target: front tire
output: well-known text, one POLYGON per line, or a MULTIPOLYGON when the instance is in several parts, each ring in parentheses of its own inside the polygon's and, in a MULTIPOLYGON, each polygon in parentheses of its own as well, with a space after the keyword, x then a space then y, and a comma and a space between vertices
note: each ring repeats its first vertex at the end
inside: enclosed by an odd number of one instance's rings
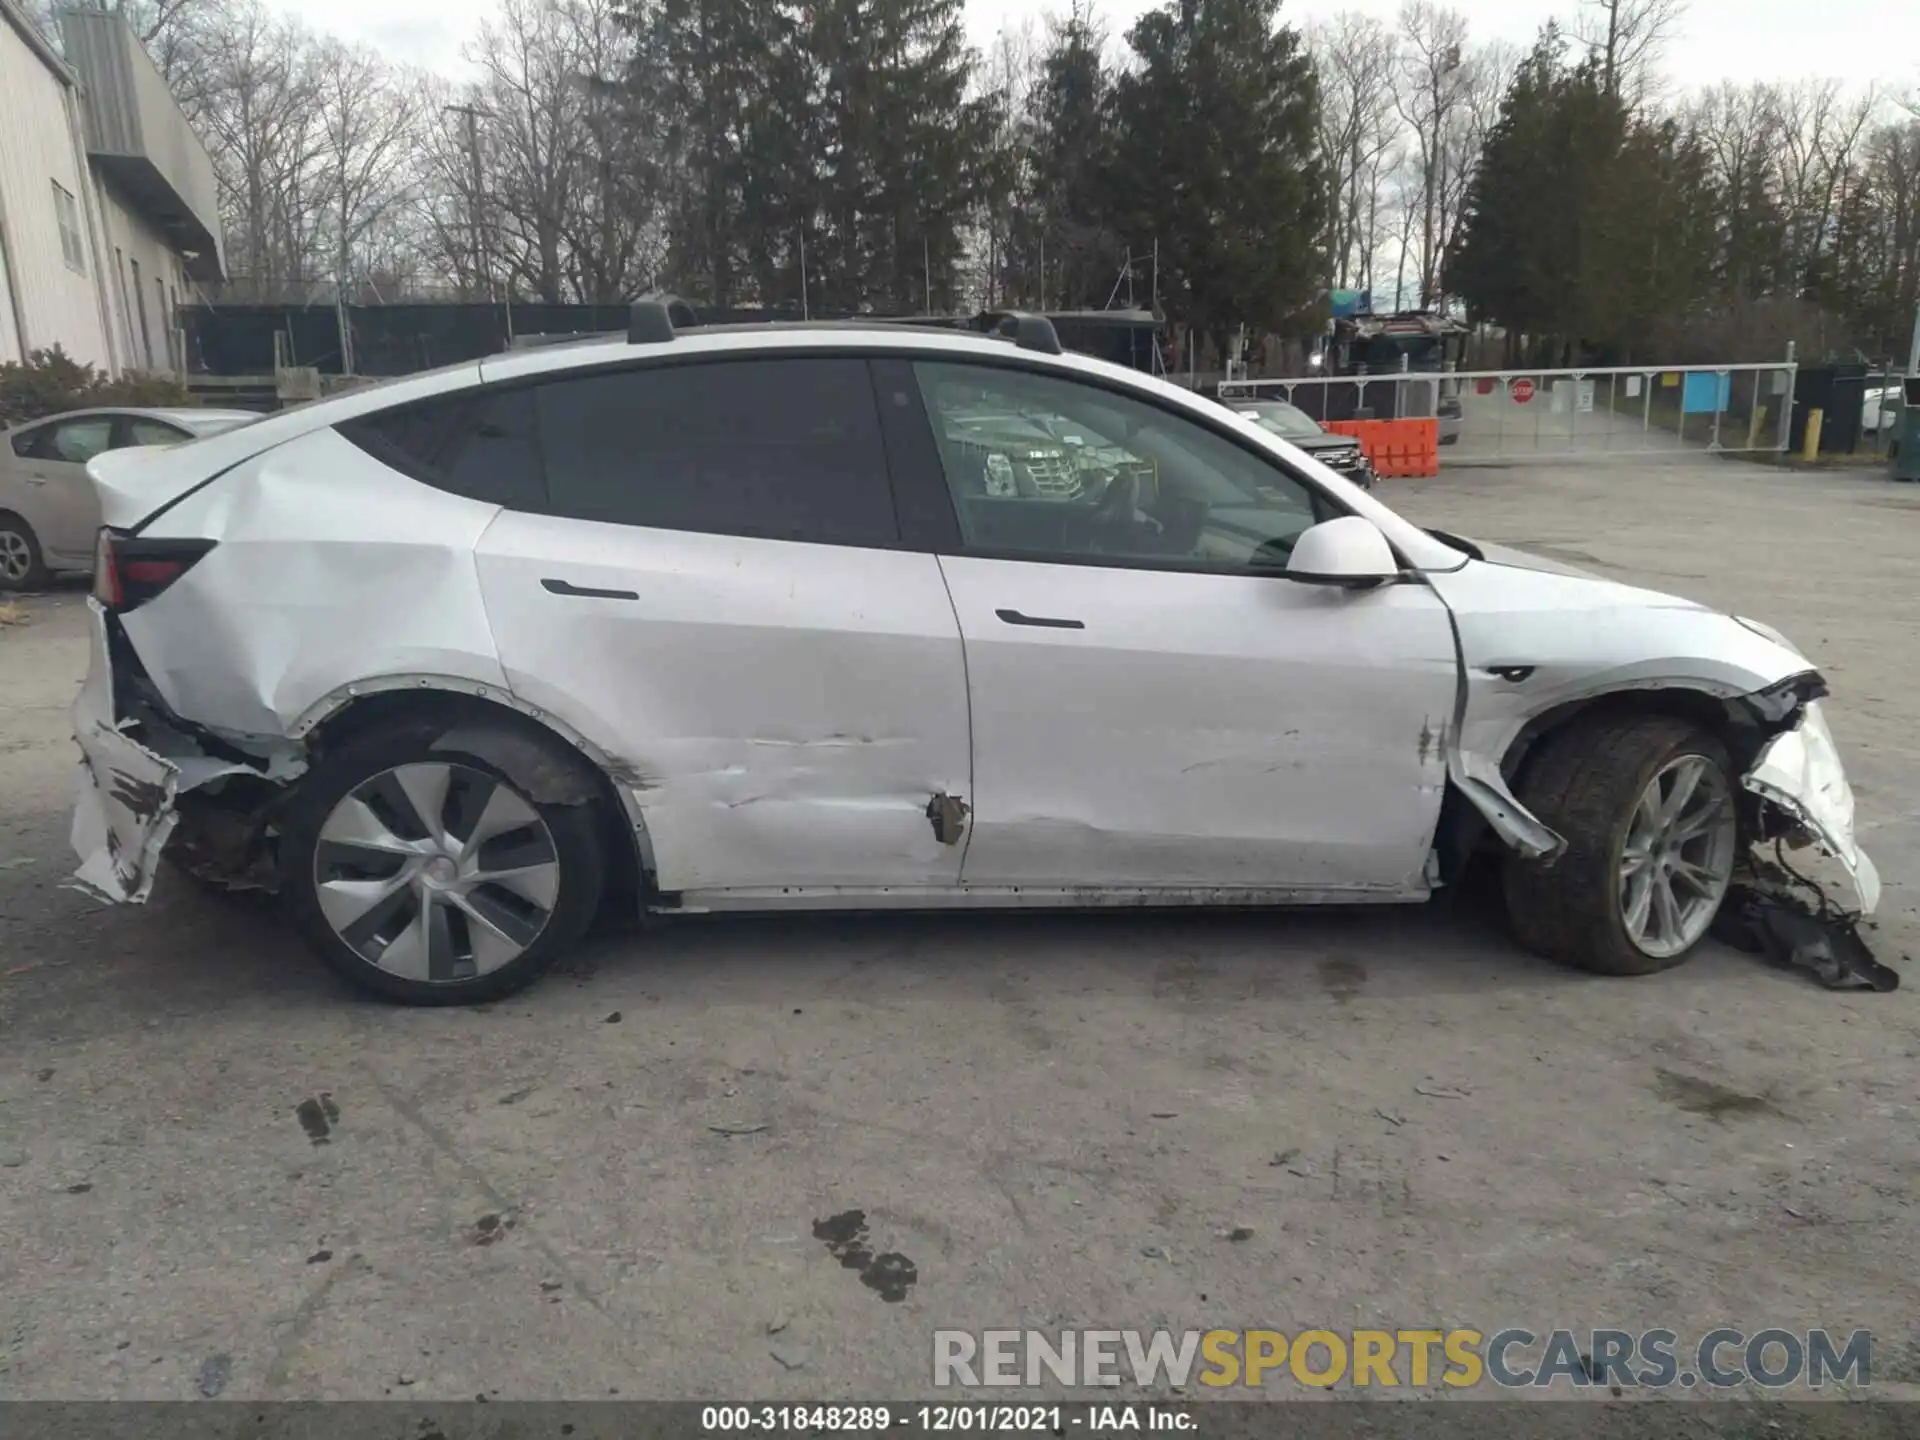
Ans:
POLYGON ((9 512, 0 512, 0 592, 31 592, 45 589, 52 576, 45 565, 42 549, 32 527, 23 519, 9 512))
POLYGON ((1657 973, 1682 963, 1706 936, 1730 886, 1739 841, 1735 776, 1726 748, 1711 733, 1686 720, 1662 716, 1612 717, 1576 723, 1548 739, 1523 776, 1517 798, 1568 843, 1562 854, 1547 862, 1508 858, 1504 887, 1513 930, 1527 948, 1598 974, 1622 976, 1657 973))
MULTIPOLYGON (((285 814, 279 848, 282 890, 296 922, 327 964, 351 984, 384 998, 414 1005, 457 1005, 498 999, 530 985, 555 958, 578 943, 592 921, 603 888, 604 852, 591 804, 539 804, 492 761, 459 749, 434 749, 435 733, 405 727, 357 737, 309 771, 285 814)), ((580 765, 578 756, 555 754, 563 764, 580 765)))

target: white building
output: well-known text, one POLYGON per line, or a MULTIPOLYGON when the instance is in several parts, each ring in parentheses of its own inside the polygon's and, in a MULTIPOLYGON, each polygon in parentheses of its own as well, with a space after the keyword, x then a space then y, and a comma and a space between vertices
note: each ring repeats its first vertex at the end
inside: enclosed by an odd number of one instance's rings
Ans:
POLYGON ((116 375, 126 370, 171 371, 181 369, 176 311, 198 282, 220 280, 224 273, 214 165, 126 21, 102 11, 69 11, 60 16, 63 59, 11 0, 0 0, 0 363, 58 344, 71 357, 116 375))

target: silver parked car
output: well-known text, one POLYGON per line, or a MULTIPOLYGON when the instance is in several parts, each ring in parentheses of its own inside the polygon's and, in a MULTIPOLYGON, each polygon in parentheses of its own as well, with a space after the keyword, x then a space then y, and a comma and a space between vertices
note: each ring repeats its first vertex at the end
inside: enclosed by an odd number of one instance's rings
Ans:
POLYGON ((102 499, 89 677, 73 712, 83 763, 73 833, 83 883, 116 900, 144 900, 165 857, 211 881, 276 890, 329 965, 375 993, 419 1004, 494 998, 530 981, 616 896, 659 912, 892 907, 1239 905, 1421 901, 1478 850, 1504 856, 1508 908, 1525 943, 1598 972, 1636 975, 1676 964, 1706 935, 1748 846, 1777 838, 1825 859, 1851 910, 1873 909, 1879 880, 1853 838, 1852 799, 1819 703, 1825 686, 1811 661, 1767 625, 1415 526, 1284 439, 1162 380, 1062 350, 1044 320, 1017 318, 1010 339, 859 325, 673 329, 664 307, 641 305, 628 337, 501 355, 334 398, 177 449, 103 453, 89 467, 102 499), (1073 493, 994 483, 992 457, 1039 434, 1077 440, 1073 493))
POLYGON ((86 463, 102 453, 133 447, 175 445, 242 425, 259 418, 254 412, 206 409, 88 409, 53 416, 0 432, 0 591, 38 589, 58 570, 90 570, 100 518, 97 498, 85 472, 86 463))

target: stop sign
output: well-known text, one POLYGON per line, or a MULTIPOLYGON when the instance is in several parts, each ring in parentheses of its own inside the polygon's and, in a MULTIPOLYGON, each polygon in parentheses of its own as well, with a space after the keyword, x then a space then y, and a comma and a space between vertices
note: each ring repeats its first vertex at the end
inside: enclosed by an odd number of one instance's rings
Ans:
POLYGON ((1535 394, 1535 385, 1530 379, 1522 378, 1513 382, 1510 391, 1512 398, 1516 403, 1523 404, 1529 403, 1535 394))

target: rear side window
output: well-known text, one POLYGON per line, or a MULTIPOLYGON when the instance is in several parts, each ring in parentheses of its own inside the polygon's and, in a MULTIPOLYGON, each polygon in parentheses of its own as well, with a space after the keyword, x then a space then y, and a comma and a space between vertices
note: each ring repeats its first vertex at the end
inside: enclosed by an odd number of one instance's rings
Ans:
POLYGON ((13 452, 18 456, 25 457, 34 453, 36 444, 45 432, 39 428, 19 430, 10 436, 10 442, 13 452))
POLYGON ((112 415, 90 417, 62 422, 51 426, 39 452, 43 457, 67 463, 83 464, 110 448, 115 421, 112 415))
POLYGON ((540 511, 545 505, 532 391, 524 389, 469 392, 380 412, 341 423, 338 428, 344 436, 382 462, 431 486, 477 500, 519 510, 540 511))
POLYGON ((171 425, 144 417, 129 417, 126 428, 125 437, 121 443, 126 446, 168 446, 180 443, 191 438, 187 432, 171 425))
POLYGON ((569 517, 657 528, 857 546, 884 546, 898 540, 880 425, 866 362, 860 359, 798 357, 686 364, 595 374, 549 383, 537 391, 551 512, 569 517))

